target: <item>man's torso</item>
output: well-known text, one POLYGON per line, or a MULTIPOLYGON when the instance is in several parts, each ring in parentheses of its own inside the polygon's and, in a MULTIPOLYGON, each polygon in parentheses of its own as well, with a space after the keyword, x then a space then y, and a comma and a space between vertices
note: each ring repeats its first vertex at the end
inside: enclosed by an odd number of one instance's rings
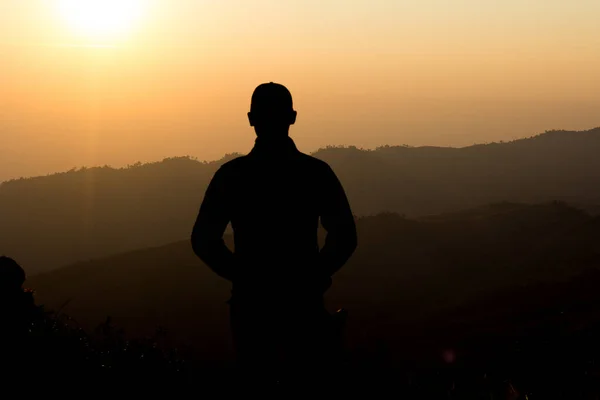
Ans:
POLYGON ((248 155, 233 160, 224 166, 226 180, 227 206, 234 232, 235 254, 243 271, 244 281, 251 283, 253 287, 263 286, 271 288, 275 285, 291 287, 306 281, 314 280, 318 275, 316 260, 319 252, 317 234, 322 201, 324 178, 324 169, 328 167, 324 162, 299 152, 295 148, 274 157, 263 157, 252 152, 248 155))

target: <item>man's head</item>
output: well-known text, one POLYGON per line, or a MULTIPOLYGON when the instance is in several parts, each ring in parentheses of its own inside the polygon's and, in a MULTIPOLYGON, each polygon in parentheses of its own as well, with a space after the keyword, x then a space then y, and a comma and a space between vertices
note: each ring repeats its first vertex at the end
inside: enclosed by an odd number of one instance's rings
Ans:
POLYGON ((297 114, 293 107, 293 102, 291 94, 285 86, 271 82, 257 86, 252 96, 251 108, 248 114, 250 125, 253 126, 258 137, 273 138, 287 136, 289 130, 289 126, 295 123, 297 114))

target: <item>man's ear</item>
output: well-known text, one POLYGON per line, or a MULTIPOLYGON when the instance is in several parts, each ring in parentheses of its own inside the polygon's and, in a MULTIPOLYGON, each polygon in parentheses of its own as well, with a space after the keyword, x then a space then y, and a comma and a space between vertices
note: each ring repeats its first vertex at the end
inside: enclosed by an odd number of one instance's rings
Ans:
POLYGON ((251 127, 254 127, 254 124, 252 114, 251 112, 248 112, 248 119, 251 127))
POLYGON ((293 111, 290 116, 290 125, 291 125, 295 124, 297 117, 297 112, 295 111, 293 111))

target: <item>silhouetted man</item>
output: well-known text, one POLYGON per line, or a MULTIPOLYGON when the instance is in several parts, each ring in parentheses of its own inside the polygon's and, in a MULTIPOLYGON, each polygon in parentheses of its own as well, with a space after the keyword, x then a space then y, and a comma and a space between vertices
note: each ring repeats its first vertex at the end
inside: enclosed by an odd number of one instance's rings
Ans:
POLYGON ((194 251, 215 273, 232 282, 231 321, 234 342, 239 363, 257 373, 284 365, 313 369, 324 364, 330 344, 330 317, 323 304, 323 294, 331 286, 331 276, 343 266, 355 250, 357 243, 355 223, 346 195, 336 175, 325 162, 300 152, 288 135, 290 126, 296 122, 291 93, 283 86, 272 82, 257 87, 252 97, 249 120, 257 135, 255 146, 248 155, 237 158, 223 165, 216 173, 208 187, 193 230, 192 241, 194 251), (223 235, 229 222, 233 227, 235 251, 230 251, 223 241, 223 235), (319 250, 317 235, 319 219, 327 234, 324 246, 319 250), (282 353, 289 364, 279 363, 282 353))

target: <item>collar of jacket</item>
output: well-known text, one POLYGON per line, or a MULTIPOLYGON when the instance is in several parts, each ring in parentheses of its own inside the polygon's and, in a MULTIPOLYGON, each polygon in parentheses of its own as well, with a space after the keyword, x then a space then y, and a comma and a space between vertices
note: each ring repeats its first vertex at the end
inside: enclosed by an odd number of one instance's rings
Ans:
POLYGON ((265 156, 274 157, 291 154, 298 152, 298 150, 292 138, 286 136, 284 137, 275 139, 271 138, 270 139, 258 138, 256 139, 255 144, 250 154, 253 155, 265 156))

